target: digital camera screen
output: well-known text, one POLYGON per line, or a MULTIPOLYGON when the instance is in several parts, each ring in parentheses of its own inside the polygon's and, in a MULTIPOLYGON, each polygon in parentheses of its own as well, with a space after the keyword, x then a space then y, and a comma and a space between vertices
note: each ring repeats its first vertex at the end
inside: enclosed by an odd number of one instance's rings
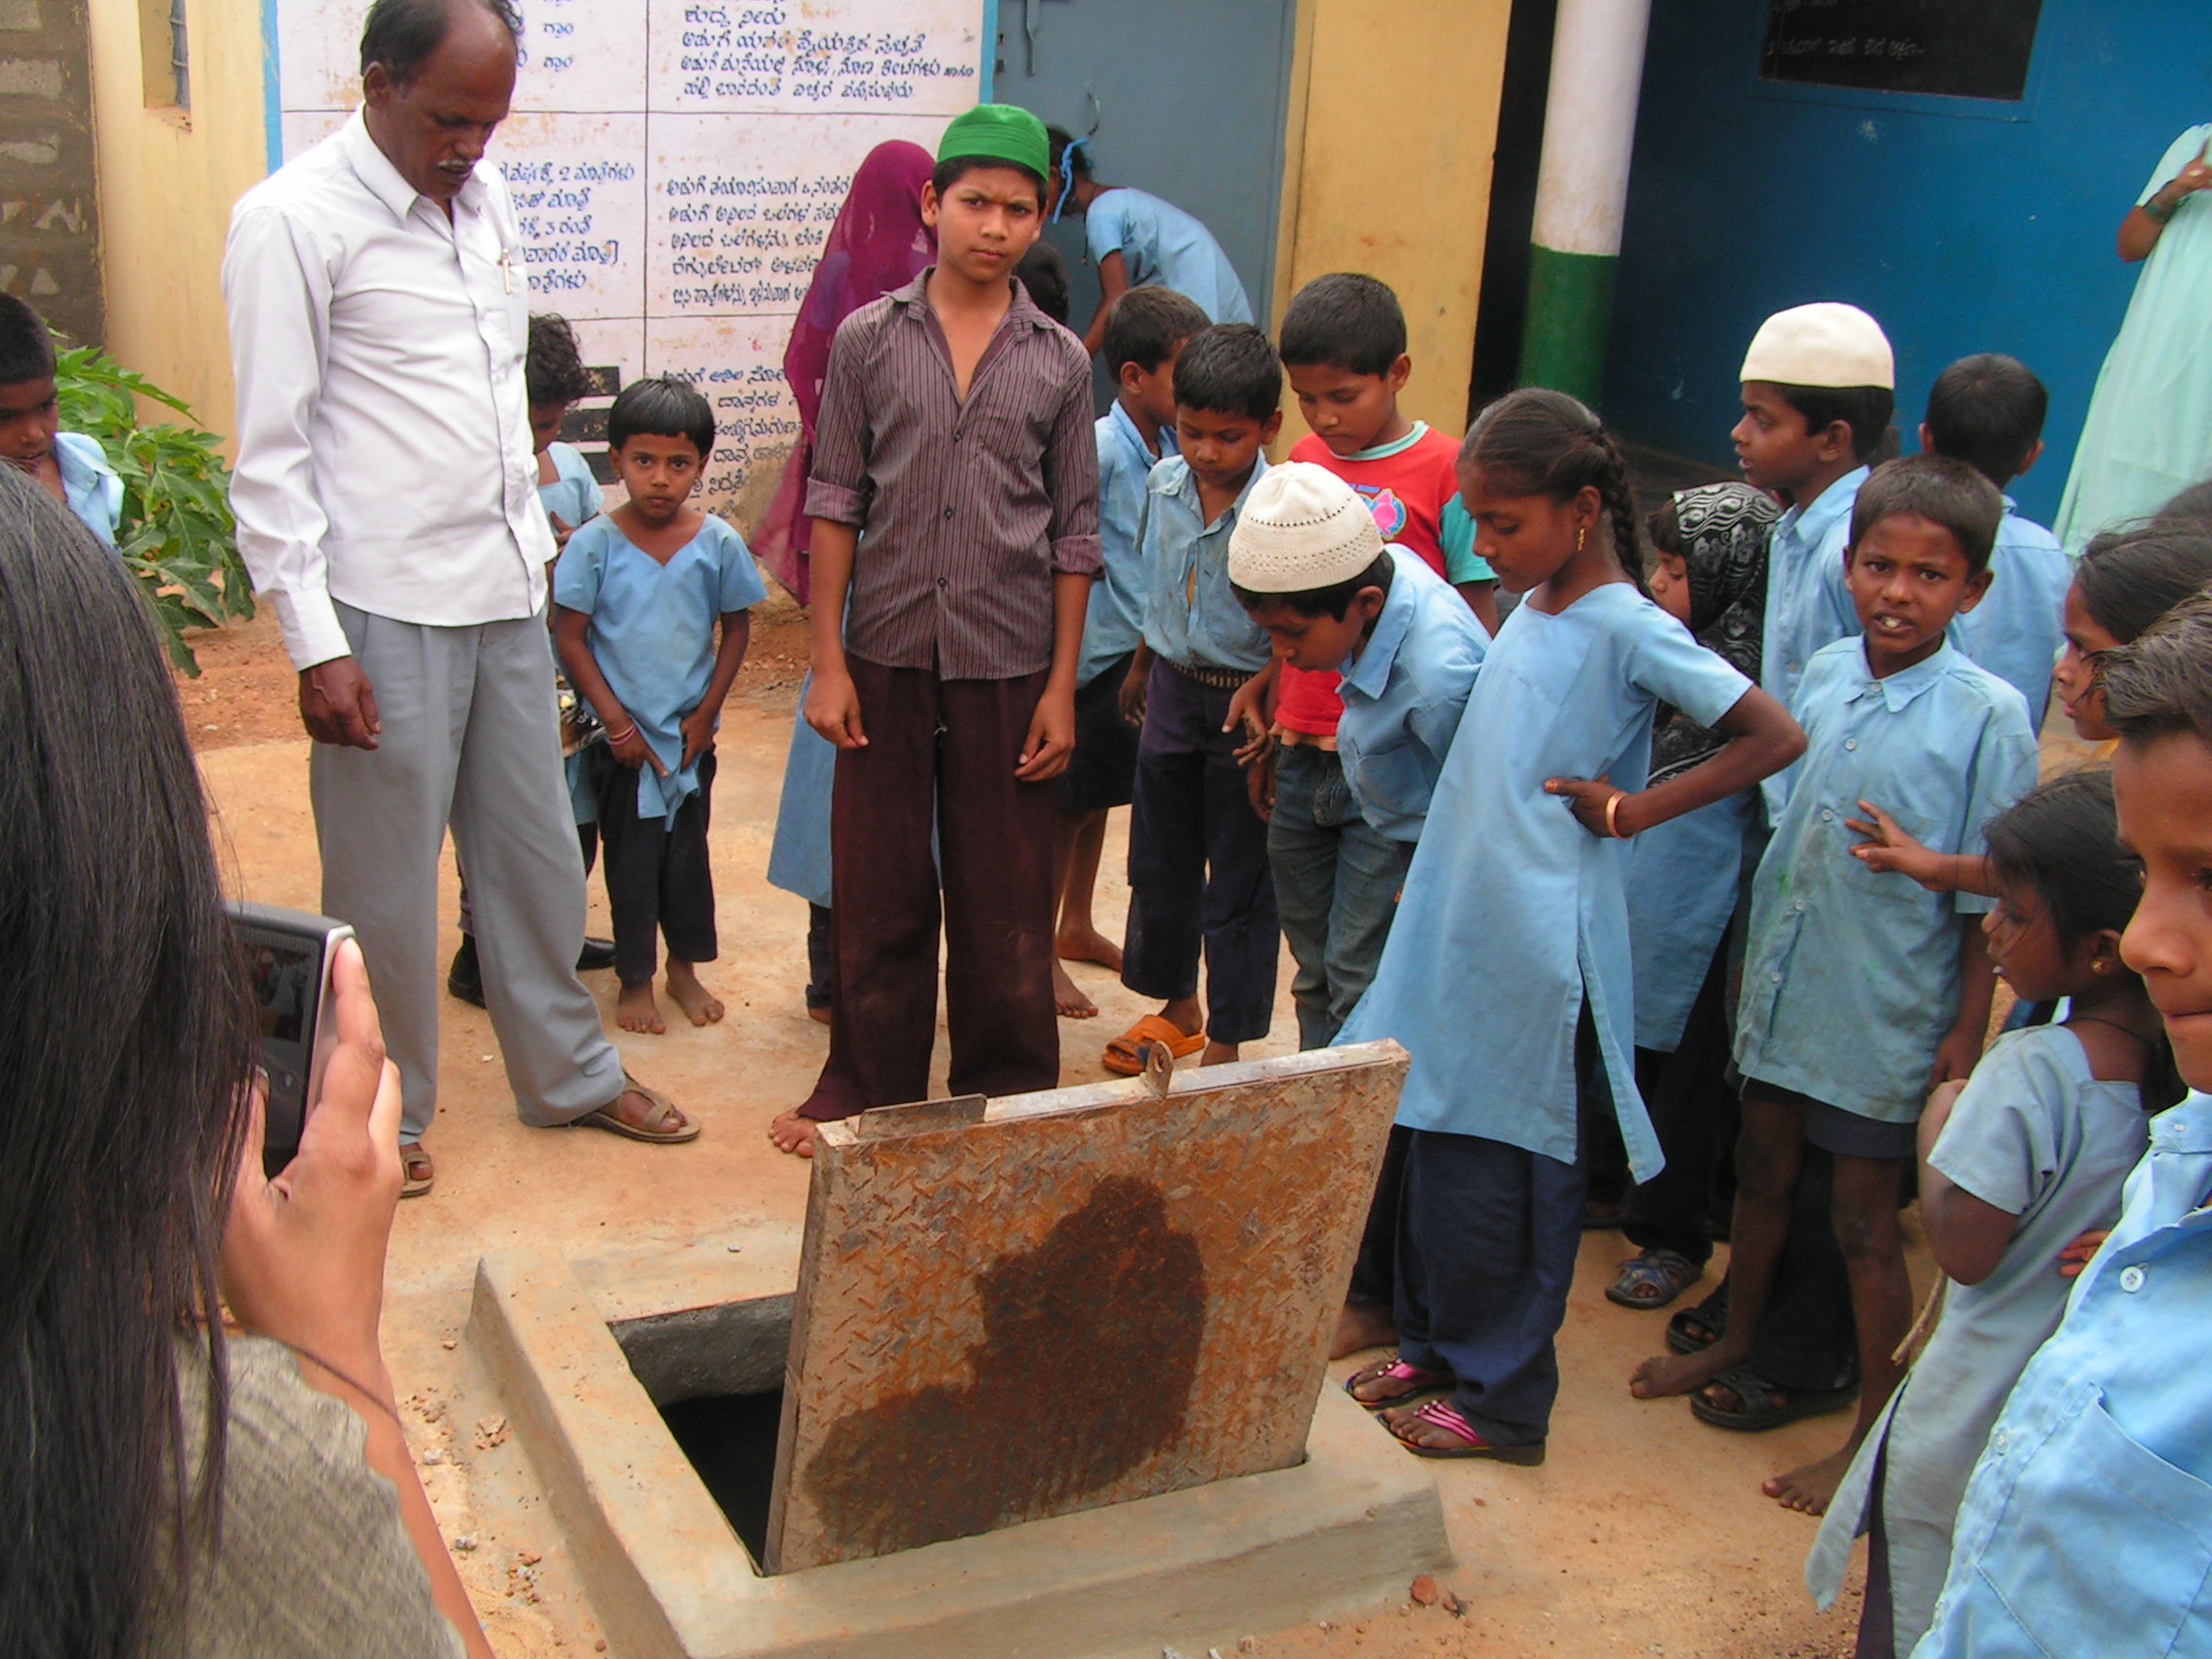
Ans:
POLYGON ((313 951, 261 943, 248 944, 248 971, 256 1004, 259 1034, 264 1038, 287 1044, 301 1043, 313 990, 310 981, 317 960, 313 951))

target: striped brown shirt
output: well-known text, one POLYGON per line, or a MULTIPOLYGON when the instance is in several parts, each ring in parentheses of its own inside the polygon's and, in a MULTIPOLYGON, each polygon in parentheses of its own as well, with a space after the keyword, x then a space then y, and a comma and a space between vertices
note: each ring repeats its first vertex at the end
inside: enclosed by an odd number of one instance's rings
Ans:
POLYGON ((948 344, 925 294, 927 270, 906 286, 853 313, 833 339, 812 456, 806 508, 809 516, 860 527, 845 642, 851 655, 887 667, 934 669, 943 679, 1013 679, 1051 666, 1054 575, 1098 573, 1097 477, 1089 360, 1078 339, 1044 315, 1015 282, 1012 306, 977 363, 965 403, 957 396, 948 344))

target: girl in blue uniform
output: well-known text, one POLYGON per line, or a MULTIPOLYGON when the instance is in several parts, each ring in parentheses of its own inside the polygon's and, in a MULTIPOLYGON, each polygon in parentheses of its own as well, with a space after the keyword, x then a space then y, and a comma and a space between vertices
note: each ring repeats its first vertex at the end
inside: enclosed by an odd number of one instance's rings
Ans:
POLYGON ((1339 1041, 1395 1038, 1413 1056, 1397 1119, 1411 1133, 1403 1177, 1397 1356, 1362 1370, 1346 1385, 1416 1455, 1540 1462, 1558 1382, 1555 1346, 1581 1230, 1584 1181, 1577 1124, 1578 1080, 1611 1102, 1637 1177, 1654 1175, 1661 1160, 1633 1079, 1634 1022, 1624 877, 1629 837, 1751 786, 1796 758, 1804 738, 1780 706, 1656 607, 1642 590, 1632 497, 1620 452, 1588 409, 1563 393, 1528 388, 1493 403, 1466 435, 1457 476, 1483 556, 1508 591, 1525 597, 1493 644, 1441 776, 1377 977, 1339 1041), (1662 700, 1726 740, 1701 763, 1646 789, 1653 713, 1662 700))

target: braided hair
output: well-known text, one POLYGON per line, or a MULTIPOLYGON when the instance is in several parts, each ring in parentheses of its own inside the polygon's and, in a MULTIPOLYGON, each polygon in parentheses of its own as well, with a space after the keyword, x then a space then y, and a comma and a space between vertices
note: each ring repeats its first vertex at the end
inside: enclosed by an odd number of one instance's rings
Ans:
POLYGON ((1641 594, 1649 597, 1638 528, 1638 515, 1625 461, 1614 440, 1585 404, 1564 392, 1531 387, 1511 392, 1485 407, 1468 430, 1461 450, 1461 464, 1478 464, 1509 494, 1542 495, 1563 505, 1585 488, 1595 488, 1609 521, 1613 557, 1641 594))

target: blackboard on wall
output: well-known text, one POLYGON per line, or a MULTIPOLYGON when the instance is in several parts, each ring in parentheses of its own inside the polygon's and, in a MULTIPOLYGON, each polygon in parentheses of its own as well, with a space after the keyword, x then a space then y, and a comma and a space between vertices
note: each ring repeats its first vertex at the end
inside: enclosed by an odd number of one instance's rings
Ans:
POLYGON ((2023 93, 2042 0, 1770 0, 1759 74, 1771 81, 1865 90, 2018 101, 2023 93))

